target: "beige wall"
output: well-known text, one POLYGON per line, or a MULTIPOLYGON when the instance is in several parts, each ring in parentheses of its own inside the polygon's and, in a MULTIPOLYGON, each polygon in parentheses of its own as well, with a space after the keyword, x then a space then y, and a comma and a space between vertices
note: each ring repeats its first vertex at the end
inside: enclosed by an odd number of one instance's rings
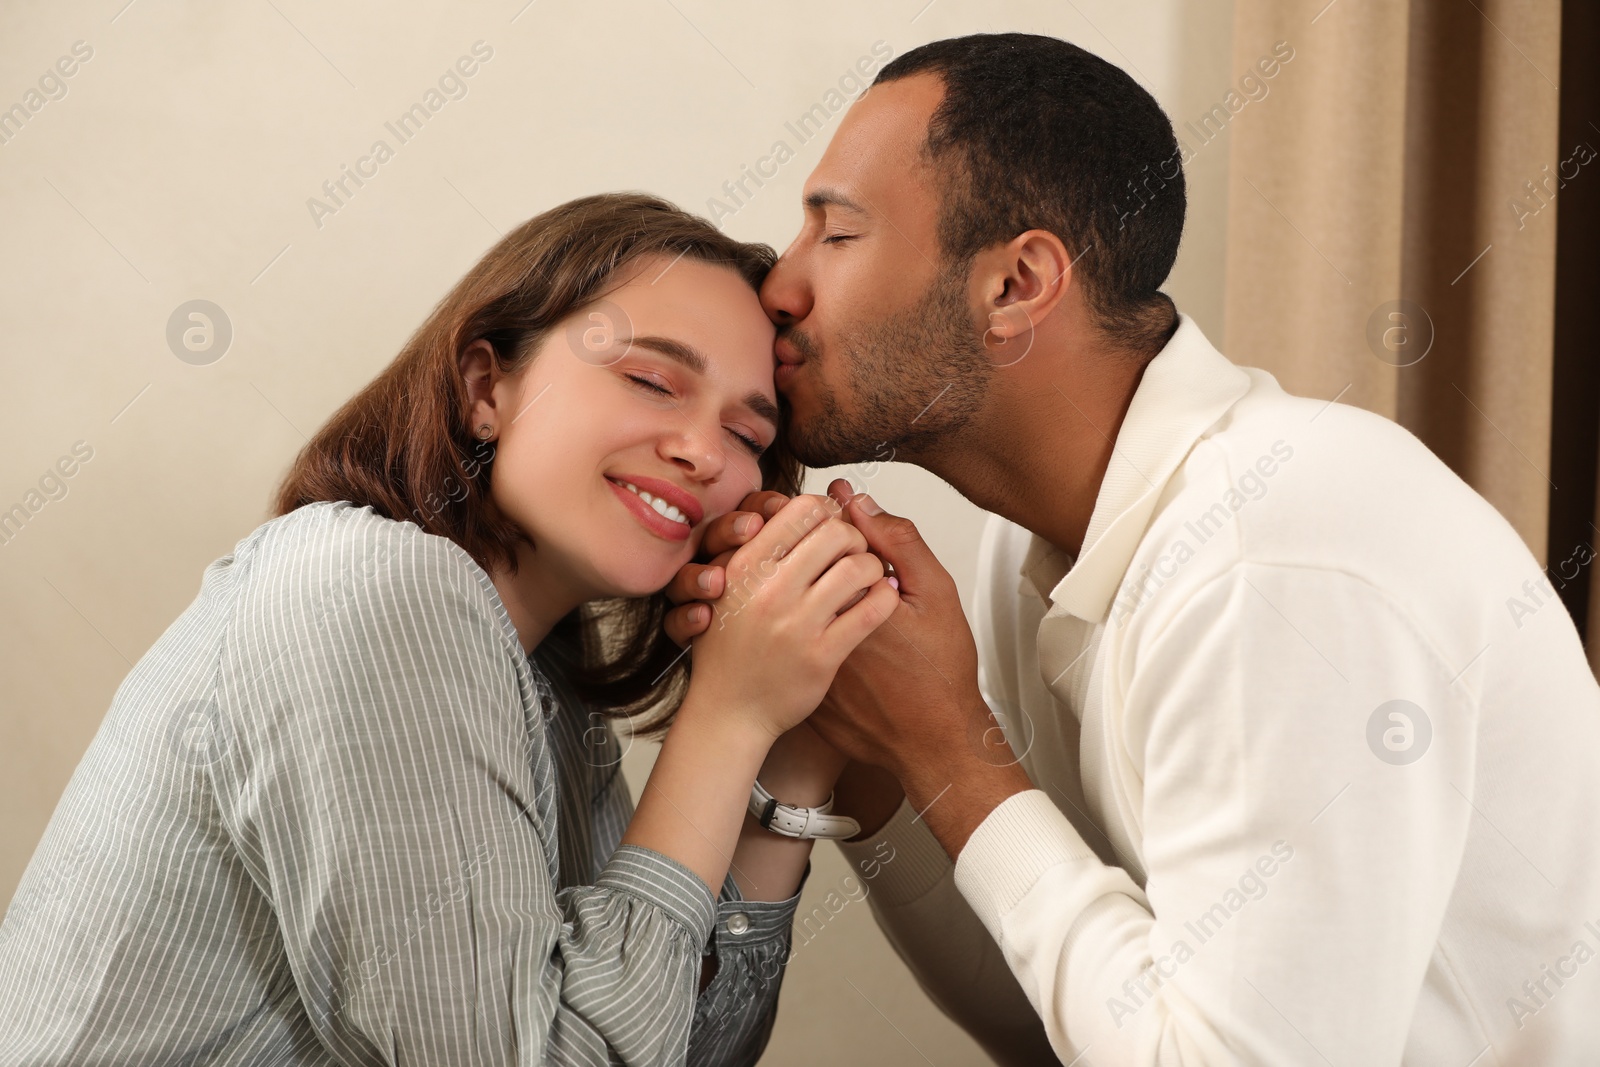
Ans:
MULTIPOLYGON (((723 185, 783 138, 797 154, 723 225, 731 234, 783 246, 799 224, 798 192, 823 142, 800 143, 783 125, 813 105, 878 40, 900 53, 933 38, 987 30, 1030 30, 1076 41, 1135 73, 1179 121, 1205 110, 1228 89, 1232 0, 1025 2, 815 2, 762 15, 705 0, 328 5, 292 0, 221 5, 184 0, 8 5, 0 13, 0 106, 44 102, 0 149, 0 510, 43 503, 0 553, 0 901, 8 899, 62 789, 128 669, 196 595, 202 570, 265 519, 268 494, 304 437, 382 367, 437 299, 507 227, 557 202, 592 191, 643 187, 704 213, 723 185), (170 315, 194 298, 220 305, 234 333, 226 354, 205 366, 179 360, 165 338, 170 315), (479 40, 494 53, 405 145, 385 128, 479 40), (315 219, 306 202, 383 137, 396 151, 337 212, 315 219), (65 456, 64 496, 29 496, 65 456), (24 96, 43 76, 53 98, 24 96), (65 55, 60 86, 45 77, 65 55)), ((767 1064, 986 1063, 981 1053, 924 1000, 859 901, 848 904, 795 959, 767 1064)), ((1189 231, 1170 289, 1213 339, 1220 339, 1227 134, 1192 161, 1189 231)), ((862 471, 815 472, 809 485, 819 492, 833 473, 854 474, 891 510, 916 518, 969 597, 980 514, 944 484, 918 470, 886 467, 864 479, 862 471)), ((807 909, 848 873, 835 850, 818 849, 807 909)), ((651 755, 643 744, 628 756, 636 788, 651 755)))

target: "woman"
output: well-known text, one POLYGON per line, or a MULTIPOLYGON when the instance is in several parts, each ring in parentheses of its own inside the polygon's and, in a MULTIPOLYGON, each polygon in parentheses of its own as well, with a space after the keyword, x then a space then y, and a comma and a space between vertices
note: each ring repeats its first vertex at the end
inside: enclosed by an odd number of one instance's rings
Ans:
POLYGON ((783 448, 773 381, 772 330, 755 293, 774 257, 650 196, 581 198, 531 220, 500 241, 442 301, 388 369, 333 416, 299 456, 278 495, 276 515, 206 569, 199 596, 131 671, 61 801, 0 928, 0 1062, 38 1064, 754 1063, 771 1029, 780 967, 811 841, 769 834, 745 814, 756 778, 782 803, 813 806, 827 797, 840 760, 801 728, 847 653, 893 610, 898 598, 861 536, 817 496, 792 499, 730 561, 718 619, 685 656, 663 634, 664 586, 694 554, 707 524, 759 487, 795 493, 800 468, 783 448), (609 719, 644 712, 669 729, 636 812, 629 800, 609 719))

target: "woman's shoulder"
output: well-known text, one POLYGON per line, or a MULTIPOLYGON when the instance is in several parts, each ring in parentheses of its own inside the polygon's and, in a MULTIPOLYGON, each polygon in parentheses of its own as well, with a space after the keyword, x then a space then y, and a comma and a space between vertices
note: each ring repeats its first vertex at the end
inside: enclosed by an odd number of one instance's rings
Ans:
POLYGON ((500 624, 501 630, 515 640, 515 631, 489 576, 463 548, 448 538, 428 533, 412 522, 389 518, 368 506, 340 500, 310 503, 264 523, 236 547, 233 560, 239 596, 235 621, 243 625, 266 623, 304 635, 309 627, 322 632, 354 620, 370 621, 373 615, 406 616, 409 630, 419 622, 461 623, 463 611, 477 612, 500 624))

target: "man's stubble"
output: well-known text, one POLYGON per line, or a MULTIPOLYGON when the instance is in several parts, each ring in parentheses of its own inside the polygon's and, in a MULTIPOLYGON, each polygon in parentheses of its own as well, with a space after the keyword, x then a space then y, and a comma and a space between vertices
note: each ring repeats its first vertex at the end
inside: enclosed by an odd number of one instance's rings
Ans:
MULTIPOLYGON (((844 404, 812 366, 817 413, 801 425, 791 421, 788 441, 801 463, 814 468, 884 459, 886 452, 901 461, 911 461, 957 445, 963 431, 984 403, 995 368, 972 325, 966 294, 966 269, 942 272, 913 306, 886 318, 866 323, 842 336, 833 358, 847 381, 849 395, 844 404)), ((819 356, 810 338, 795 330, 785 334, 809 363, 819 356)))

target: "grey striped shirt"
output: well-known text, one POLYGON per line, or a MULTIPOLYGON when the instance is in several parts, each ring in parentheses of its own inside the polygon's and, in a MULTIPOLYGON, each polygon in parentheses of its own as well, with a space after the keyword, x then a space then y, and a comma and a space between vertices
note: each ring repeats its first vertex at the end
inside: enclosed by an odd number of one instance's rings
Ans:
POLYGON ((263 524, 205 570, 199 595, 131 670, 61 799, 0 926, 0 1065, 286 1064, 754 1064, 771 1031, 796 900, 746 903, 729 877, 718 902, 691 871, 653 850, 617 844, 632 812, 615 735, 600 716, 586 716, 558 675, 526 655, 490 577, 455 543, 342 501, 312 504, 263 524), (717 977, 697 996, 703 951, 717 953, 717 977))

